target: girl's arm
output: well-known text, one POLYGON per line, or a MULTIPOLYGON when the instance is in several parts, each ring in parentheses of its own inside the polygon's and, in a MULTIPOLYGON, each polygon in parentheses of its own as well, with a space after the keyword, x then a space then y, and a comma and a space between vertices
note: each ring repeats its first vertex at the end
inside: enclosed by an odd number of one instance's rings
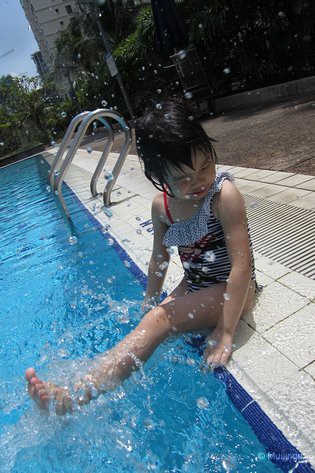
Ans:
POLYGON ((153 248, 148 270, 148 277, 146 293, 142 307, 144 311, 151 308, 159 303, 160 295, 162 290, 168 267, 170 256, 163 244, 163 238, 169 226, 162 220, 163 208, 162 194, 157 194, 153 200, 151 214, 152 212, 152 220, 154 232, 154 237, 153 248))
POLYGON ((249 288, 251 277, 251 256, 248 232, 246 211, 244 199, 236 187, 228 181, 225 181, 218 196, 217 209, 217 213, 222 225, 227 249, 231 264, 231 270, 227 282, 226 291, 224 295, 222 316, 220 318, 214 331, 208 338, 210 341, 210 347, 205 350, 204 358, 208 363, 221 364, 225 364, 231 352, 231 347, 234 334, 245 304, 249 288))

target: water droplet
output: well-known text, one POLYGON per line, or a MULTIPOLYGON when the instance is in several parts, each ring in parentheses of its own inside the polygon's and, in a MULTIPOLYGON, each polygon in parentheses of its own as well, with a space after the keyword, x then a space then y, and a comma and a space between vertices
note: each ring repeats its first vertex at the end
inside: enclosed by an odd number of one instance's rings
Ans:
POLYGON ((192 115, 188 116, 188 120, 191 121, 195 120, 194 119, 194 117, 195 116, 192 115))
POLYGON ((131 266, 131 263, 129 261, 125 260, 124 261, 124 265, 128 268, 132 267, 131 266))
POLYGON ((160 277, 159 278, 163 276, 164 275, 160 272, 155 272, 156 276, 160 277))
POLYGON ((193 96, 192 92, 185 92, 184 95, 186 99, 191 99, 193 96))
POLYGON ((212 251, 208 251, 204 253, 206 254, 205 255, 204 257, 205 261, 213 263, 215 261, 216 257, 214 252, 212 251))
POLYGON ((167 247, 167 252, 171 255, 172 255, 176 252, 175 251, 174 247, 169 247, 168 249, 167 247))
POLYGON ((56 146, 56 142, 55 141, 51 141, 51 146, 54 147, 56 146))
POLYGON ((162 104, 161 103, 157 103, 156 106, 157 109, 160 110, 162 109, 162 104))
POLYGON ((279 11, 278 14, 279 18, 284 19, 286 18, 286 14, 282 11, 279 11))
POLYGON ((203 409, 205 409, 209 407, 209 402, 207 398, 203 396, 201 396, 201 397, 197 399, 196 403, 197 403, 198 408, 203 409))
POLYGON ((49 194, 51 192, 51 188, 48 184, 46 187, 46 190, 49 194))
POLYGON ((187 51, 185 50, 180 50, 177 54, 178 56, 181 60, 185 58, 187 54, 187 51))
POLYGON ((0 146, 4 146, 4 142, 0 142, 0 146))
POLYGON ((230 294, 226 293, 223 293, 223 296, 225 300, 229 301, 230 299, 230 294))
POLYGON ((196 363, 194 359, 190 358, 187 359, 187 364, 191 366, 194 366, 196 363))
POLYGON ((216 340, 212 339, 213 340, 208 340, 207 344, 208 344, 209 347, 213 347, 217 346, 218 342, 216 340))
POLYGON ((81 58, 81 54, 79 52, 77 55, 78 60, 79 59, 81 58))
POLYGON ((231 457, 227 458, 225 458, 222 462, 222 466, 224 470, 231 473, 233 471, 237 471, 237 463, 235 458, 231 457))
POLYGON ((88 146, 87 149, 86 149, 89 154, 91 154, 93 151, 92 147, 88 146))
POLYGON ((198 26, 200 29, 203 28, 203 24, 202 26, 201 22, 198 26))
POLYGON ((113 181, 114 177, 112 173, 110 172, 106 172, 104 176, 105 179, 110 182, 111 181, 113 181))
POLYGON ((103 234, 104 233, 107 233, 110 227, 110 225, 107 225, 103 226, 101 230, 103 234))
POLYGON ((159 265, 159 269, 162 270, 166 269, 168 267, 169 263, 165 261, 163 262, 159 265))
POLYGON ((67 113, 63 111, 62 113, 61 111, 61 115, 64 119, 67 115, 67 113))
POLYGON ((184 261, 183 264, 183 268, 188 270, 190 267, 190 263, 186 261, 184 261))
POLYGON ((162 91, 162 89, 157 89, 157 93, 160 94, 162 91))
POLYGON ((110 277, 109 276, 106 280, 110 285, 113 281, 114 280, 110 277))
POLYGON ((111 238, 109 238, 108 241, 108 245, 111 246, 114 244, 114 240, 111 238))
POLYGON ((224 68, 223 71, 225 74, 229 74, 231 71, 232 70, 228 67, 226 68, 224 68))
POLYGON ((190 313, 187 314, 190 319, 193 319, 194 318, 194 314, 190 313))
POLYGON ((75 236, 71 236, 68 238, 68 242, 72 245, 76 244, 78 240, 77 239, 75 236))
POLYGON ((108 103, 107 102, 106 100, 102 100, 101 104, 102 104, 103 107, 106 107, 108 103))

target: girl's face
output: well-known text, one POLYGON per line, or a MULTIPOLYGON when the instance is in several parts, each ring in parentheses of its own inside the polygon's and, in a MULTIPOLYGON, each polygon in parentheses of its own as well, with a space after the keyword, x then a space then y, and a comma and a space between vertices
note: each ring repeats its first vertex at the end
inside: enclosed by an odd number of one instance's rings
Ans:
POLYGON ((198 201, 205 197, 215 178, 215 165, 211 156, 205 154, 199 150, 192 150, 192 159, 193 169, 183 164, 182 166, 182 170, 175 167, 172 167, 167 175, 167 184, 169 189, 176 198, 181 199, 185 199, 198 201))

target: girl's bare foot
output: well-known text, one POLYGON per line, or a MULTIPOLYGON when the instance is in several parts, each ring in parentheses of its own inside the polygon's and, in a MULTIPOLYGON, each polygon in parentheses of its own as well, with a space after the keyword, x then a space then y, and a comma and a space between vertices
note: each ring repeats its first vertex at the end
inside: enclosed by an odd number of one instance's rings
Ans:
POLYGON ((35 401, 39 408, 45 411, 48 411, 49 403, 53 399, 56 403, 56 412, 58 415, 62 415, 68 412, 71 412, 72 410, 73 401, 67 389, 58 386, 52 383, 48 382, 44 382, 39 379, 36 374, 34 368, 28 368, 25 373, 26 379, 28 383, 28 392, 31 398, 35 401))

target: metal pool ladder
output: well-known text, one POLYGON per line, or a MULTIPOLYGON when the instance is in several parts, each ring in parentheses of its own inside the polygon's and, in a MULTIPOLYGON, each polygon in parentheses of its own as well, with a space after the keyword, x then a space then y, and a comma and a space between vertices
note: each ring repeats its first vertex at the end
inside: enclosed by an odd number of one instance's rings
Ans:
POLYGON ((111 126, 105 118, 111 118, 117 121, 120 125, 125 134, 125 140, 112 173, 113 179, 107 181, 103 194, 103 200, 106 207, 110 205, 110 195, 123 165, 131 145, 132 140, 132 136, 130 128, 120 114, 107 109, 98 109, 92 112, 83 112, 73 118, 66 133, 49 172, 49 183, 54 194, 57 197, 68 220, 72 224, 71 217, 65 202, 62 191, 62 186, 65 175, 84 137, 89 126, 93 121, 98 120, 103 124, 108 133, 108 140, 91 180, 90 187, 92 196, 96 197, 98 193, 96 188, 98 179, 113 145, 114 139, 114 134, 111 126), (69 144, 74 135, 74 131, 79 124, 79 128, 70 146, 69 144), (63 160, 62 159, 67 147, 69 148, 68 152, 63 160))

